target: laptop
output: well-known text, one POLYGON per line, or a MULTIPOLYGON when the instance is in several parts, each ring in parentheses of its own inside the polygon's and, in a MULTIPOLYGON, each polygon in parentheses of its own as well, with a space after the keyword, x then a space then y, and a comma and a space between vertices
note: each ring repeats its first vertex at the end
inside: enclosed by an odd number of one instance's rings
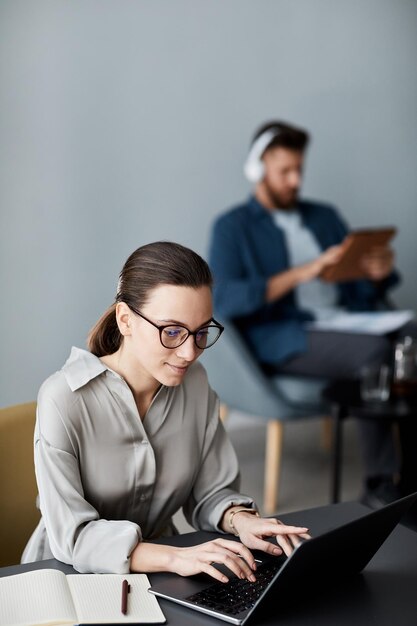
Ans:
POLYGON ((184 577, 173 574, 164 574, 161 581, 152 585, 149 591, 157 596, 236 625, 243 625, 273 588, 274 601, 278 601, 292 590, 310 586, 312 582, 321 586, 325 583, 337 583, 347 577, 362 571, 398 523, 403 515, 417 499, 416 492, 325 533, 302 542, 288 558, 284 556, 273 557, 261 552, 254 552, 254 556, 259 557, 256 574, 257 579, 255 583, 239 579, 227 570, 229 583, 220 583, 204 575, 184 577))

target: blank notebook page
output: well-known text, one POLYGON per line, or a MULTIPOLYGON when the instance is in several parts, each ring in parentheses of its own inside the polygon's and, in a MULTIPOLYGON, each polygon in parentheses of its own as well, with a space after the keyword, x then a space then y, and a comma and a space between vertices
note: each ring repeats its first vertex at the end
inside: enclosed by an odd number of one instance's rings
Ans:
POLYGON ((73 598, 78 618, 81 623, 104 623, 124 622, 161 623, 165 622, 165 618, 155 597, 147 592, 150 585, 147 575, 141 574, 118 575, 108 574, 86 574, 82 575, 68 575, 67 579, 73 598), (128 580, 131 589, 128 595, 128 610, 126 616, 121 613, 122 580, 128 580))
POLYGON ((74 623, 75 609, 69 593, 65 574, 57 570, 44 569, 32 571, 2 578, 1 582, 0 603, 0 624, 27 625, 63 622, 74 623))

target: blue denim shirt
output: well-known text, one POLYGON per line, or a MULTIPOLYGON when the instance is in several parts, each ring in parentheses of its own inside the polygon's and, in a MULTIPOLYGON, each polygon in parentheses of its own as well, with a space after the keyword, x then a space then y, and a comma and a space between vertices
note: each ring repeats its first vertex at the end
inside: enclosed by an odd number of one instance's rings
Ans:
MULTIPOLYGON (((284 233, 274 222, 270 213, 252 196, 247 202, 228 211, 216 220, 213 227, 209 253, 209 262, 215 279, 214 300, 216 314, 224 320, 232 320, 242 333, 260 361, 266 363, 278 364, 306 349, 306 333, 303 322, 313 319, 309 311, 300 309, 297 305, 293 290, 274 302, 267 303, 265 297, 267 281, 273 275, 289 269, 289 258, 284 233)), ((323 250, 342 241, 348 232, 348 227, 332 206, 301 200, 298 206, 305 226, 311 230, 323 250)), ((397 283, 399 279, 396 272, 378 284, 365 280, 346 282, 337 285, 340 306, 352 311, 373 310, 383 299, 388 288, 397 283)))

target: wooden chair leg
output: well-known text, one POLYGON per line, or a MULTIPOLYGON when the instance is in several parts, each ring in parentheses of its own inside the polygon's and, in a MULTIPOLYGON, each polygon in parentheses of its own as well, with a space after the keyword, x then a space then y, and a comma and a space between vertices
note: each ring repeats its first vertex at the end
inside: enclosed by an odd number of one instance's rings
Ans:
POLYGON ((220 403, 219 413, 219 417, 222 422, 225 423, 228 417, 229 413, 229 409, 227 405, 223 403, 220 403))
POLYGON ((322 428, 321 429, 321 446, 324 451, 329 452, 332 448, 333 423, 331 416, 323 416, 321 423, 322 428))
POLYGON ((283 437, 283 422, 278 420, 271 420, 267 422, 266 439, 265 467, 264 484, 264 511, 266 515, 273 514, 276 510, 278 498, 278 492, 280 476, 283 437))

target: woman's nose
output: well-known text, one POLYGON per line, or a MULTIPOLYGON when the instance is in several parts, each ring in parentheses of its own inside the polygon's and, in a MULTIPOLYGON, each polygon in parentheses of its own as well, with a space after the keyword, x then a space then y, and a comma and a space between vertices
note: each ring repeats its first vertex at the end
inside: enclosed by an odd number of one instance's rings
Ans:
POLYGON ((194 336, 190 334, 186 341, 178 347, 176 352, 179 357, 185 359, 183 360, 192 361, 200 354, 201 350, 199 350, 195 343, 194 336))

